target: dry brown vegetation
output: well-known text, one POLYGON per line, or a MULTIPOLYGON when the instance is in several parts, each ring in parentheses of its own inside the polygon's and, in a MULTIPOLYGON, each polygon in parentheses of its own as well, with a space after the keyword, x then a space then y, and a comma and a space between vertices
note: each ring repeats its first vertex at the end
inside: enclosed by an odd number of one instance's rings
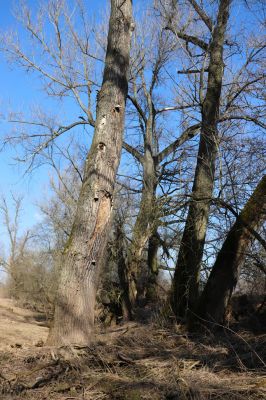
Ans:
POLYGON ((56 351, 52 348, 43 346, 48 330, 40 321, 41 315, 19 308, 10 300, 0 298, 0 339, 1 343, 0 366, 0 384, 1 400, 15 399, 80 400, 121 399, 135 400, 146 399, 237 399, 264 399, 266 392, 265 365, 263 358, 263 346, 266 335, 260 334, 255 336, 247 332, 235 332, 228 330, 203 336, 187 335, 184 329, 176 325, 165 327, 161 318, 150 325, 131 323, 102 331, 99 326, 93 346, 87 347, 62 348, 56 351))

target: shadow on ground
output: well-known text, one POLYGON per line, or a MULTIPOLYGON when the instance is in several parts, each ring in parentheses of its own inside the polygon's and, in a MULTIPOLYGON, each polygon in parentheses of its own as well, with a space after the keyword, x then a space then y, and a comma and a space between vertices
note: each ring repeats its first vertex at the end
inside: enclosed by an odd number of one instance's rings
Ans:
POLYGON ((263 359, 263 347, 265 335, 254 336, 246 332, 235 332, 228 330, 215 335, 197 336, 188 336, 181 326, 174 326, 167 328, 159 328, 154 325, 146 325, 132 323, 110 330, 98 333, 93 344, 89 347, 62 348, 57 351, 51 348, 36 347, 7 350, 0 355, 0 384, 3 400, 11 399, 44 399, 59 400, 76 399, 80 400, 121 399, 131 400, 152 399, 156 400, 215 399, 230 399, 234 400, 245 399, 264 399, 266 394, 265 365, 263 359))

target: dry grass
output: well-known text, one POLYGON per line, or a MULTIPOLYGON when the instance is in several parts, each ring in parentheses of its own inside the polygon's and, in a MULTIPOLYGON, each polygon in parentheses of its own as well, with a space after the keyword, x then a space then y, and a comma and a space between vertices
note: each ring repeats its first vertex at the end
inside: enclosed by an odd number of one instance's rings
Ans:
POLYGON ((66 400, 103 400, 108 399, 125 400, 139 400, 143 399, 166 400, 245 399, 265 399, 266 383, 263 366, 263 350, 264 336, 251 336, 247 333, 235 335, 231 332, 223 333, 215 337, 207 337, 187 336, 180 326, 159 329, 152 325, 142 325, 134 323, 104 332, 99 332, 93 345, 86 348, 61 349, 55 353, 53 349, 44 347, 40 348, 23 344, 21 348, 7 346, 0 356, 0 392, 3 400, 15 399, 66 400))
POLYGON ((42 324, 42 316, 29 310, 23 309, 15 305, 14 301, 6 298, 0 298, 0 350, 3 350, 7 347, 20 345, 24 346, 31 346, 37 342, 46 340, 48 332, 48 328, 42 324))

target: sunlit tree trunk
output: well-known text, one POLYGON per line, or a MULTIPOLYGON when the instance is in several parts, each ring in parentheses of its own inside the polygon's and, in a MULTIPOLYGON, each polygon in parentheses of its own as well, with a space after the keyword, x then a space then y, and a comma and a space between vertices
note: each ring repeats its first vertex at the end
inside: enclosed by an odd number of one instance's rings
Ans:
POLYGON ((71 234, 64 251, 59 280, 59 286, 56 301, 54 318, 48 339, 48 345, 86 344, 90 343, 94 322, 94 309, 100 269, 109 231, 112 207, 115 178, 121 155, 125 112, 125 105, 128 88, 127 77, 129 63, 130 41, 133 28, 132 15, 132 0, 111 0, 111 13, 109 23, 108 41, 102 87, 98 94, 97 103, 95 130, 92 144, 86 160, 83 182, 77 206, 77 210, 71 234))
POLYGON ((225 321, 226 310, 232 294, 233 290, 237 284, 242 264, 245 258, 246 252, 254 236, 253 231, 261 226, 265 222, 266 216, 266 176, 265 174, 231 228, 219 253, 201 297, 197 314, 201 318, 198 322, 214 321, 221 324, 225 321))
POLYGON ((212 39, 209 46, 209 52, 210 58, 208 70, 208 81, 206 94, 202 106, 202 127, 193 186, 192 192, 192 196, 183 235, 180 246, 176 270, 174 275, 172 304, 176 315, 182 317, 186 317, 188 310, 195 308, 199 294, 199 284, 201 263, 203 254, 211 200, 212 196, 215 176, 215 166, 217 154, 218 142, 217 122, 219 115, 219 110, 224 66, 223 61, 223 49, 226 29, 229 13, 230 0, 220 0, 217 22, 212 34, 212 39))

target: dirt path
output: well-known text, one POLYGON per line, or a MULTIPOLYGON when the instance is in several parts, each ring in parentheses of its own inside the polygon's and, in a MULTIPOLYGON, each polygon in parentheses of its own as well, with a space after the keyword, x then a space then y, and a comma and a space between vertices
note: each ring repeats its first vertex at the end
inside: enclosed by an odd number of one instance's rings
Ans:
POLYGON ((24 347, 32 346, 41 341, 45 341, 48 333, 48 329, 41 320, 42 319, 41 315, 25 309, 16 306, 13 300, 5 298, 0 298, 0 350, 8 348, 23 346, 24 347))

